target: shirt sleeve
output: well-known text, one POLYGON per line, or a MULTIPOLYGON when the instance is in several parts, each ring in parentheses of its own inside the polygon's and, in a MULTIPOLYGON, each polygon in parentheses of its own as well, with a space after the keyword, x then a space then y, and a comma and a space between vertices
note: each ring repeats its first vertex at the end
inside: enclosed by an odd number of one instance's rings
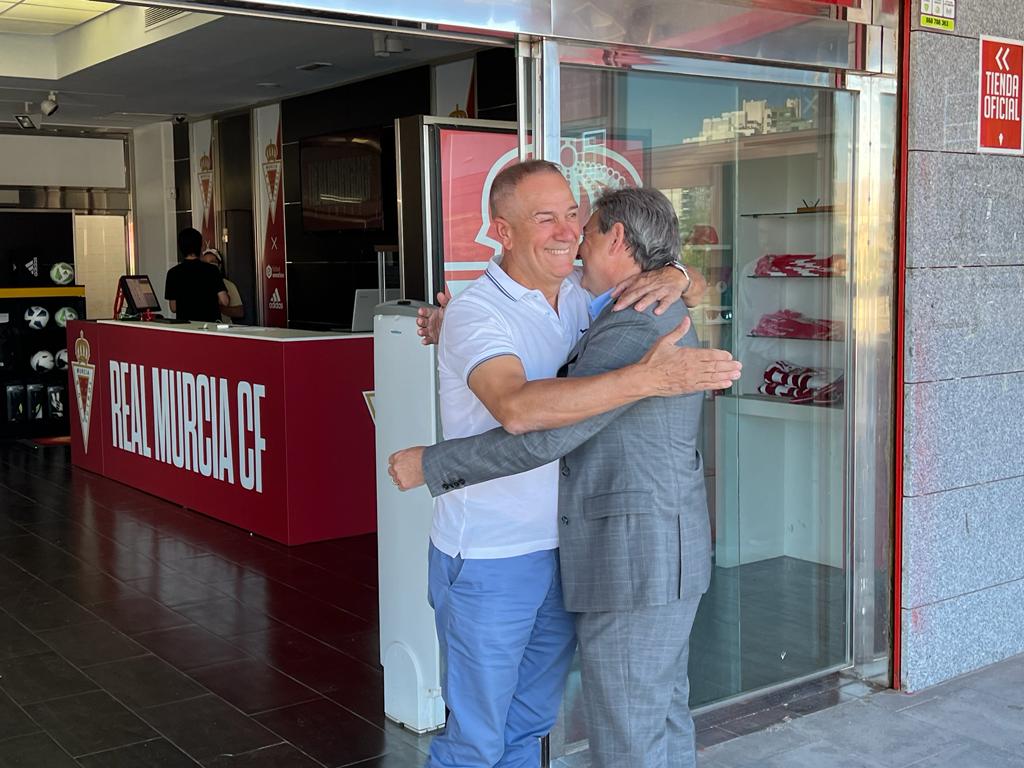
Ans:
POLYGON ((226 279, 223 281, 229 296, 229 306, 242 306, 242 300, 237 287, 232 281, 226 279))
POLYGON ((439 363, 461 377, 462 381, 468 383, 468 378, 475 368, 485 361, 496 357, 508 355, 519 357, 511 330, 501 317, 490 308, 471 300, 453 301, 446 311, 439 342, 439 363))
POLYGON ((166 277, 164 297, 165 300, 177 300, 178 296, 178 286, 177 284, 178 270, 172 267, 167 273, 166 277))

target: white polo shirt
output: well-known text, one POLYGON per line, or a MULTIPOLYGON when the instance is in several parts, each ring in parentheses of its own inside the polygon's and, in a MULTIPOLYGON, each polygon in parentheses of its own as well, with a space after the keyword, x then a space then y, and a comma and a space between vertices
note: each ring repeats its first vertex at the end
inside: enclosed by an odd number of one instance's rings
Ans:
MULTIPOLYGON (((496 356, 513 355, 521 360, 528 380, 554 377, 589 324, 589 295, 580 285, 578 271, 564 281, 560 289, 557 314, 540 291, 527 289, 508 276, 496 261, 490 262, 485 273, 464 290, 447 308, 438 348, 439 387, 443 433, 446 439, 476 435, 500 425, 467 385, 470 373, 481 363, 496 356)), ((558 465, 556 461, 531 471, 446 493, 436 499, 431 534, 433 545, 448 556, 479 559, 511 557, 557 547, 558 465)))

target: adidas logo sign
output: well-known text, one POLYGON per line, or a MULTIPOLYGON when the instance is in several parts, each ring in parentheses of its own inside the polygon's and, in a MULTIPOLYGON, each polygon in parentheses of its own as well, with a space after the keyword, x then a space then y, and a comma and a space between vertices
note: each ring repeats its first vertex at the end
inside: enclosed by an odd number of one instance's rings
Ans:
POLYGON ((284 308, 280 293, 278 288, 275 288, 269 302, 269 308, 275 310, 283 310, 284 308))
POLYGON ((24 265, 25 269, 34 277, 38 277, 39 273, 38 265, 39 267, 38 257, 31 260, 24 265))

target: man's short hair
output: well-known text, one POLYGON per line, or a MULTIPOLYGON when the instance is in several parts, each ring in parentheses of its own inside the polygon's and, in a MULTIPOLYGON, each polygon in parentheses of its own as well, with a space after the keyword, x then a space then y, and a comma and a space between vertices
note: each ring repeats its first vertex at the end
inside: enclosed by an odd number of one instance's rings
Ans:
POLYGON ((185 258, 191 255, 199 256, 202 249, 203 241, 201 233, 192 227, 181 230, 178 235, 177 242, 181 258, 185 258))
POLYGON ((626 241, 632 250, 633 257, 643 272, 661 268, 677 259, 680 251, 680 237, 678 219, 671 203, 660 191, 650 188, 623 188, 603 193, 594 204, 593 212, 597 215, 600 231, 605 234, 617 221, 623 225, 626 241))
POLYGON ((562 175, 561 167, 552 162, 544 160, 527 160, 509 166, 496 175, 492 183, 489 195, 489 208, 492 218, 501 215, 500 212, 514 193, 518 185, 527 177, 537 173, 554 173, 562 175))

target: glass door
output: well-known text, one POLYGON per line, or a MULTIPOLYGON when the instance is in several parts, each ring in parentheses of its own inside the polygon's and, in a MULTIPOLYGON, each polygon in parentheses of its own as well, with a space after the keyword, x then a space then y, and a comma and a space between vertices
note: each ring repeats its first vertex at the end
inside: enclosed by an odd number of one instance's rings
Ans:
POLYGON ((584 206, 604 188, 637 183, 661 189, 676 206, 683 260, 701 270, 710 285, 702 305, 691 312, 702 344, 729 350, 745 364, 743 378, 729 392, 706 396, 702 435, 714 564, 711 588, 703 599, 692 634, 690 659, 691 705, 695 707, 851 664, 851 589, 848 461, 850 438, 847 390, 850 359, 854 138, 856 94, 794 75, 789 83, 761 81, 744 69, 744 79, 721 76, 729 70, 716 62, 715 77, 579 64, 564 55, 559 70, 560 159, 584 206))

